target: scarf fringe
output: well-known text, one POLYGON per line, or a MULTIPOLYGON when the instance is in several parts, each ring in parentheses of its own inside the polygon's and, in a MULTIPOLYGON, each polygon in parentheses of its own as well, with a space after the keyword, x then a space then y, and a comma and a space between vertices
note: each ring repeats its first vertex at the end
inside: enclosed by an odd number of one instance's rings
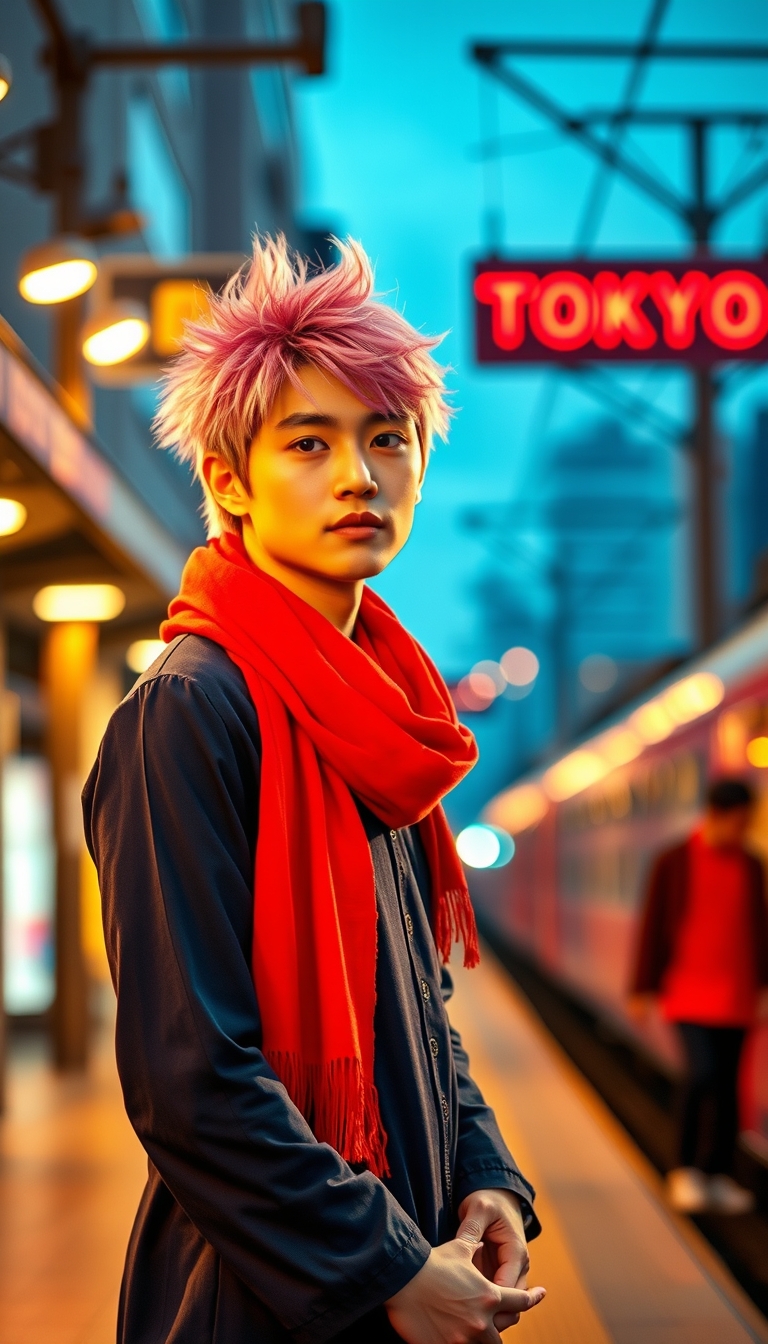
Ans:
POLYGON ((306 1063, 296 1053, 264 1050, 265 1057, 284 1085, 291 1099, 310 1125, 318 1141, 328 1143, 349 1163, 365 1163, 375 1176, 391 1175, 386 1155, 386 1135, 382 1124, 377 1090, 373 1084, 365 1079, 361 1061, 355 1057, 331 1060, 323 1064, 306 1063))
POLYGON ((463 964, 465 968, 473 968, 479 963, 480 955, 476 922, 469 894, 466 888, 456 888, 444 892, 437 905, 435 935, 437 946, 444 963, 449 962, 452 945, 459 942, 464 943, 464 957, 463 964))

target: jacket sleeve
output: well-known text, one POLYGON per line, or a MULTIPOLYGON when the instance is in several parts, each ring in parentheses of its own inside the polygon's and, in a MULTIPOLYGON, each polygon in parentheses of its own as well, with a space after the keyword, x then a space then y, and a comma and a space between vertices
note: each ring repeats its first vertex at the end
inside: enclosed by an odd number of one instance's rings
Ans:
POLYGON ((676 850, 660 855, 654 864, 650 875, 644 907, 641 915, 630 992, 637 994, 658 992, 672 954, 672 929, 677 908, 680 903, 680 894, 673 891, 676 850))
POLYGON ((262 1055, 259 1011, 250 966, 258 755, 234 712, 230 722, 194 678, 163 674, 140 686, 115 712, 84 795, 86 834, 101 882, 107 945, 117 997, 116 1052, 127 1112, 140 1140, 172 1195, 204 1238, 300 1344, 320 1344, 390 1297, 414 1276, 429 1255, 429 1244, 383 1184, 370 1173, 356 1174, 330 1146, 319 1143, 262 1055))
MULTIPOLYGON (((529 1241, 540 1234, 541 1226, 533 1208, 534 1190, 521 1174, 501 1135, 494 1113, 486 1103, 479 1088, 471 1077, 469 1059, 457 1030, 452 1025, 450 1030, 457 1081, 459 1108, 457 1150, 454 1177, 454 1197, 456 1210, 468 1195, 480 1189, 507 1189, 515 1193, 520 1199, 526 1236, 529 1241)), ((441 988, 444 1002, 448 1002, 453 993, 453 983, 448 968, 442 967, 441 988)))
POLYGON ((756 856, 750 856, 750 866, 752 870, 754 919, 754 943, 756 963, 757 984, 762 988, 768 987, 768 910, 766 906, 765 881, 763 864, 756 856))

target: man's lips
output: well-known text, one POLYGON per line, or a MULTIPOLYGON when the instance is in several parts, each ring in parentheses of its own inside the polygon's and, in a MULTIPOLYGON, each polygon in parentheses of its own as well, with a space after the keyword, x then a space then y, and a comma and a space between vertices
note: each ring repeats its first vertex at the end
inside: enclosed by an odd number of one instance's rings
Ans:
POLYGON ((369 512, 349 513, 330 526, 327 530, 362 539, 369 539, 385 526, 384 520, 377 515, 369 512))

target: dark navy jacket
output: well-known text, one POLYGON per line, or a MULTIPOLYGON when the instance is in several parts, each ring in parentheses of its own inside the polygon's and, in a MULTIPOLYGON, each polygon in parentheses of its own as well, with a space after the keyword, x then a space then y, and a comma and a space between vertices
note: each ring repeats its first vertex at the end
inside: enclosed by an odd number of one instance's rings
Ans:
POLYGON ((455 1235, 458 1204, 475 1188, 509 1188, 522 1198, 530 1236, 537 1231, 530 1185, 523 1180, 469 1074, 467 1057, 445 1014, 451 981, 438 962, 428 920, 428 873, 416 831, 391 831, 361 807, 374 863, 378 916, 377 1003, 375 1017, 375 1071, 392 1175, 384 1181, 348 1164, 328 1145, 319 1144, 262 1055, 258 1000, 251 973, 253 885, 260 759, 258 722, 241 673, 217 644, 183 635, 158 660, 113 715, 84 793, 85 834, 100 877, 108 952, 117 994, 117 1060, 129 1117, 149 1157, 149 1177, 129 1244, 117 1332, 120 1344, 248 1344, 396 1340, 381 1304, 414 1277, 434 1246, 455 1235))

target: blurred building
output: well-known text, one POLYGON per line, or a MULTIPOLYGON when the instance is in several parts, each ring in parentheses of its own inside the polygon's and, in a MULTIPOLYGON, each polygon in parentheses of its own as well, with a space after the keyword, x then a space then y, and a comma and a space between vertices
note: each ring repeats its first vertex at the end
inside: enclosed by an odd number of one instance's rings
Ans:
MULTIPOLYGON (((296 143, 291 112, 289 72, 278 66, 249 71, 232 66, 217 69, 103 70, 92 73, 85 114, 88 149, 87 204, 93 212, 125 202, 145 216, 141 235, 103 242, 102 250, 143 250, 164 258, 195 251, 247 252, 252 229, 283 229, 294 242, 301 242, 295 226, 296 143)), ((158 41, 267 39, 292 31, 293 7, 284 0, 115 0, 107 6, 98 0, 60 0, 71 26, 99 40, 158 41)), ((106 451, 181 543, 191 546, 200 539, 199 498, 186 469, 152 448, 149 427, 155 404, 153 387, 95 392, 95 426, 106 451)), ((50 315, 24 302, 16 289, 18 262, 25 249, 55 232, 51 199, 0 177, 0 311, 44 365, 50 368, 50 315)), ((46 38, 31 0, 20 0, 0 11, 0 48, 13 65, 13 90, 0 108, 0 139, 51 114, 51 87, 41 60, 46 38)))
MULTIPOLYGON (((26 250, 57 232, 53 199, 0 175, 0 423, 0 493, 23 500, 28 518, 22 530, 0 541, 0 716, 4 768, 5 1002, 11 1014, 35 1018, 51 1006, 56 986, 56 957, 68 959, 69 1012, 88 1012, 78 999, 78 965, 84 955, 93 982, 105 974, 95 876, 82 850, 78 795, 107 718, 136 675, 136 661, 126 663, 129 646, 153 637, 189 551, 203 540, 199 491, 187 468, 153 447, 150 426, 156 403, 155 385, 95 389, 93 433, 74 423, 49 376, 52 369, 51 310, 27 304, 16 290, 19 261, 26 250), (46 625, 33 608, 35 595, 44 585, 95 583, 116 585, 125 600, 122 612, 102 626, 68 625, 75 643, 67 644, 63 626, 46 625), (54 896, 58 879, 58 930, 54 896), (69 911, 62 925, 62 899, 69 911)), ((228 68, 93 71, 85 104, 87 150, 86 209, 96 215, 127 205, 143 216, 142 232, 98 242, 101 252, 130 251, 171 258, 191 252, 248 253, 252 230, 283 230, 295 245, 313 250, 316 242, 301 235, 295 220, 297 153, 291 107, 290 72, 281 67, 228 68)), ((56 0, 70 27, 103 42, 273 41, 294 32, 294 7, 283 0, 65 0, 56 0)), ((43 61, 46 38, 33 0, 0 6, 0 50, 12 64, 14 81, 10 95, 0 104, 0 140, 51 118, 53 89, 43 61)), ((62 1064, 78 1063, 77 1024, 66 1026, 59 1010, 55 1053, 62 1064)), ((24 146, 14 161, 24 174, 24 146)))

